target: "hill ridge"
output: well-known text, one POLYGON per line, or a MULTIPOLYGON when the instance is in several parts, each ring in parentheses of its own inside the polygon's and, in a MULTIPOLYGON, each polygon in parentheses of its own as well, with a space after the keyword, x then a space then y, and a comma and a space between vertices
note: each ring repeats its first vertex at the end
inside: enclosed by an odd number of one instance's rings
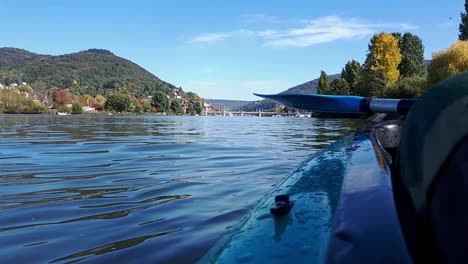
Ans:
POLYGON ((5 47, 0 49, 0 83, 5 84, 27 82, 36 90, 44 92, 56 88, 69 88, 76 94, 104 94, 115 90, 128 93, 139 97, 151 96, 156 90, 169 94, 175 91, 182 92, 182 88, 162 80, 152 73, 130 60, 116 55, 111 51, 104 49, 93 48, 81 51, 59 55, 47 55, 35 53, 24 49, 5 47))

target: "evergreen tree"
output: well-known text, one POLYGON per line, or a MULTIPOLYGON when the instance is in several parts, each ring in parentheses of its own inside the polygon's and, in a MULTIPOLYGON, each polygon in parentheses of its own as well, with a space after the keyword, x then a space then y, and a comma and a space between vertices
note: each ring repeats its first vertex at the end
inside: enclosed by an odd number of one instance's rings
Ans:
POLYGON ((317 92, 319 94, 325 94, 329 93, 330 83, 329 77, 328 76, 325 71, 322 70, 320 75, 317 92))
POLYGON ((350 95, 350 87, 347 81, 343 78, 338 78, 334 80, 333 80, 330 85, 330 94, 337 95, 350 95))
POLYGON ((363 71, 362 77, 359 83, 356 87, 356 95, 367 97, 371 97, 376 96, 378 97, 383 95, 386 93, 386 89, 387 81, 383 72, 371 69, 367 69, 363 71))
POLYGON ((401 63, 398 68, 400 72, 400 76, 405 77, 422 76, 425 74, 424 57, 424 47, 421 39, 417 36, 410 33, 405 33, 401 39, 400 45, 400 49, 402 57, 401 63))
POLYGON ((465 12, 462 12, 461 15, 461 22, 459 26, 459 31, 460 33, 458 37, 459 37, 459 40, 468 40, 468 0, 465 0, 465 12))
POLYGON ((406 77, 401 79, 396 83, 394 87, 389 87, 383 95, 384 97, 393 98, 415 98, 420 96, 425 89, 426 83, 426 78, 418 76, 412 77, 406 77))
POLYGON ((82 114, 84 112, 83 108, 80 103, 76 102, 72 104, 72 109, 71 107, 72 114, 82 114))
POLYGON ((180 114, 184 114, 184 110, 182 108, 180 103, 178 99, 176 99, 171 102, 171 106, 170 107, 173 112, 173 113, 178 115, 180 114))
POLYGON ((397 40, 400 47, 401 49, 402 35, 400 32, 394 32, 390 34, 395 37, 397 40))
POLYGON ((169 101, 166 94, 160 91, 156 91, 153 95, 153 101, 154 105, 158 110, 160 112, 164 112, 168 110, 169 108, 169 101))
POLYGON ((131 105, 131 101, 130 97, 126 94, 120 93, 113 93, 108 96, 104 105, 105 109, 112 110, 119 112, 127 111, 130 107, 131 105))
POLYGON ((202 107, 200 103, 198 102, 196 102, 193 107, 196 113, 196 114, 200 114, 202 111, 202 107))
POLYGON ((345 79, 347 82, 350 88, 351 93, 354 94, 354 89, 360 81, 362 73, 362 68, 359 62, 352 60, 353 61, 348 61, 343 69, 341 74, 341 78, 345 79))

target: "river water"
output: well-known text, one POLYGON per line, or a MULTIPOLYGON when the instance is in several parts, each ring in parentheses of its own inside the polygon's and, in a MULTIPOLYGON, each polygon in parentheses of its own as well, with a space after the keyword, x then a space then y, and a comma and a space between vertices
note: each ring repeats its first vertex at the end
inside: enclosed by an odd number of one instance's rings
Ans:
POLYGON ((350 120, 303 118, 231 117, 113 116, 0 115, 0 263, 192 263, 205 254, 214 243, 234 225, 277 183, 310 155, 342 136, 351 133, 357 126, 357 122, 350 120))

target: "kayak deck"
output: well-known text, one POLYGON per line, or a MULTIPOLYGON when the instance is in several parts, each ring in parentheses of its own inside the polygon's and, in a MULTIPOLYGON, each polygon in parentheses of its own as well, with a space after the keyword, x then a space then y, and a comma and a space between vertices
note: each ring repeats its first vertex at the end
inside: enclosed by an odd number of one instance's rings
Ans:
POLYGON ((384 122, 361 128, 353 134, 330 145, 302 163, 296 170, 273 190, 234 228, 201 259, 200 263, 368 263, 407 263, 411 262, 398 220, 395 207, 391 182, 392 162, 396 155, 401 128, 401 122, 384 122), (270 214, 270 209, 275 203, 275 196, 288 194, 294 205, 288 215, 277 217, 270 214))
POLYGON ((303 163, 288 177, 284 180, 247 215, 242 222, 220 241, 212 249, 200 262, 205 263, 269 263, 302 262, 315 263, 322 262, 325 257, 328 242, 332 228, 334 216, 338 203, 353 141, 353 136, 348 136, 332 144, 327 148, 317 153, 303 163), (288 194, 294 205, 289 214, 281 217, 275 217, 270 214, 270 209, 274 204, 275 195, 288 194))

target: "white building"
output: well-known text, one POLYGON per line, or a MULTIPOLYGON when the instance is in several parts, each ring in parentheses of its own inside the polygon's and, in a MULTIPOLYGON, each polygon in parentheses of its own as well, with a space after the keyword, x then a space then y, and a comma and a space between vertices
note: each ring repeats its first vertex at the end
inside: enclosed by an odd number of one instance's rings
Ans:
POLYGON ((84 106, 83 109, 86 113, 87 112, 95 111, 95 108, 94 107, 84 106))

